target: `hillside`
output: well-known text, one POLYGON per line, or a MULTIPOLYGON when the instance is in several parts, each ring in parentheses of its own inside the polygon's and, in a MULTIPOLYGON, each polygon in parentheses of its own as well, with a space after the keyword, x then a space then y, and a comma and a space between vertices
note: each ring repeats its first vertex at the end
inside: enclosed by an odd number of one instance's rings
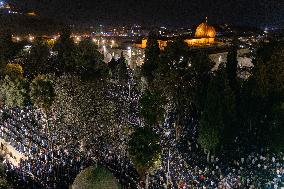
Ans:
POLYGON ((9 30, 13 33, 22 34, 34 34, 38 35, 51 34, 55 33, 59 31, 63 24, 61 24, 53 20, 48 19, 39 17, 40 16, 29 16, 18 14, 4 14, 0 15, 0 32, 2 31, 9 30))

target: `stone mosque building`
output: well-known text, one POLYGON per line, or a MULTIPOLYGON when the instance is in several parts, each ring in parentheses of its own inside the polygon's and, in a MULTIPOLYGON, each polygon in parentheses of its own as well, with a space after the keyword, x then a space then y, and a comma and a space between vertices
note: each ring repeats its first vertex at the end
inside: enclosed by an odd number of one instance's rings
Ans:
POLYGON ((206 22, 200 24, 197 28, 195 33, 195 37, 191 39, 186 39, 185 42, 190 46, 208 45, 211 45, 215 43, 215 40, 216 32, 214 27, 207 24, 207 19, 206 17, 206 22))
MULTIPOLYGON (((215 28, 212 26, 208 25, 207 18, 206 16, 206 21, 200 24, 197 28, 195 32, 195 34, 193 38, 183 40, 188 44, 188 46, 208 46, 215 44, 215 40, 216 32, 215 28)), ((159 45, 160 49, 164 49, 169 41, 167 40, 158 40, 159 45)), ((146 48, 147 43, 147 39, 143 39, 141 44, 137 44, 136 47, 144 49, 145 48, 146 48)))

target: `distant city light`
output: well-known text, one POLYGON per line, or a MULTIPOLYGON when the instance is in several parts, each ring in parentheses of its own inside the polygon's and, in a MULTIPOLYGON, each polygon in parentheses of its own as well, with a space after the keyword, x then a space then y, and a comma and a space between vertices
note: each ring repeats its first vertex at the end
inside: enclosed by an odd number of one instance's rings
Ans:
POLYGON ((78 37, 75 37, 75 43, 77 43, 81 41, 81 37, 80 36, 76 36, 78 37))
POLYGON ((180 58, 180 62, 181 62, 185 59, 184 58, 182 55, 180 58))
POLYGON ((30 42, 33 42, 34 40, 34 36, 29 36, 29 38, 28 38, 30 42))
POLYGON ((36 16, 36 14, 33 10, 32 12, 29 12, 25 15, 32 16, 36 16))

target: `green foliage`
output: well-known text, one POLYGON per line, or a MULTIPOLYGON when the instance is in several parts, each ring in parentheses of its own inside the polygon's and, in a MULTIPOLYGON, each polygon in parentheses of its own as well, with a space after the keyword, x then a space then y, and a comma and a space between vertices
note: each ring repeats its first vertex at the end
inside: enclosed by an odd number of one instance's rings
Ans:
POLYGON ((3 80, 1 82, 0 91, 1 101, 5 103, 7 106, 12 107, 23 107, 28 100, 28 84, 27 80, 23 77, 23 70, 20 64, 7 64, 4 72, 5 76, 3 80))
POLYGON ((38 75, 47 73, 50 69, 51 68, 50 65, 51 63, 49 59, 50 53, 50 49, 48 45, 45 41, 41 39, 37 39, 32 45, 30 52, 28 55, 27 61, 24 66, 24 68, 30 78, 34 78, 38 75))
POLYGON ((212 70, 215 64, 214 63, 209 57, 208 55, 201 51, 198 52, 192 56, 190 63, 190 67, 191 83, 191 89, 193 97, 193 103, 197 108, 198 112, 204 109, 207 93, 208 84, 209 84, 211 78, 212 72, 212 70))
POLYGON ((270 95, 283 95, 284 91, 284 46, 283 48, 275 50, 273 54, 267 62, 263 62, 266 60, 261 59, 257 60, 259 61, 256 65, 254 69, 254 79, 255 79, 258 91, 255 92, 259 93, 262 97, 266 97, 270 95))
POLYGON ((147 41, 147 45, 145 51, 145 56, 144 63, 141 68, 142 77, 143 76, 148 80, 146 81, 151 82, 154 77, 154 73, 155 71, 158 67, 160 51, 158 42, 156 34, 152 32, 150 32, 147 41))
MULTIPOLYGON (((61 127, 67 130, 71 129, 72 137, 78 138, 78 141, 88 140, 88 144, 97 144, 98 142, 107 143, 115 142, 120 139, 118 136, 122 131, 120 125, 116 124, 117 122, 115 115, 116 107, 113 101, 107 97, 106 93, 109 89, 107 83, 103 81, 93 80, 83 80, 78 76, 65 75, 58 78, 54 79, 56 97, 52 107, 53 111, 57 113, 58 123, 58 127, 61 127), (102 140, 97 140, 98 138, 102 138, 102 140)), ((93 148, 93 145, 88 147, 93 148)))
POLYGON ((19 78, 23 78, 23 69, 21 65, 17 64, 7 64, 5 70, 5 74, 9 76, 10 78, 15 79, 19 78))
POLYGON ((118 72, 117 69, 118 65, 118 61, 116 61, 113 57, 110 62, 109 61, 108 66, 111 72, 111 76, 113 79, 117 78, 118 73, 116 72, 118 72))
POLYGON ((117 69, 118 75, 118 79, 120 82, 125 84, 125 82, 126 84, 129 78, 128 71, 127 66, 128 68, 126 61, 124 57, 121 57, 118 61, 118 65, 117 69))
MULTIPOLYGON (((185 94, 185 91, 189 92, 188 87, 190 84, 190 72, 189 61, 190 57, 189 50, 185 43, 180 40, 172 42, 168 45, 161 57, 161 62, 159 63, 159 67, 155 74, 155 79, 154 88, 156 88, 163 92, 163 93, 167 98, 172 99, 178 108, 178 100, 181 99, 181 94, 185 94)), ((186 93, 187 98, 191 96, 190 93, 186 93)))
POLYGON ((140 112, 146 123, 146 124, 153 125, 159 124, 163 119, 164 117, 165 111, 164 107, 166 102, 164 97, 160 93, 156 91, 150 92, 151 91, 146 91, 143 95, 140 100, 140 112))
POLYGON ((272 55, 277 51, 280 49, 282 49, 284 44, 283 43, 283 42, 272 41, 268 43, 264 42, 262 42, 259 46, 256 52, 256 57, 253 62, 254 66, 257 66, 259 64, 266 63, 270 60, 272 55))
POLYGON ((0 188, 3 189, 9 189, 10 187, 9 183, 8 182, 6 179, 7 178, 1 177, 0 178, 0 188))
POLYGON ((209 151, 214 150, 214 151, 219 147, 226 145, 231 144, 234 139, 237 132, 236 115, 236 111, 235 96, 228 83, 226 79, 224 68, 221 67, 214 78, 210 82, 208 88, 207 96, 204 110, 201 116, 200 127, 199 126, 201 135, 200 134, 198 140, 203 147, 204 148, 209 151), (222 141, 222 143, 216 142, 217 141, 222 141), (208 137, 210 135, 210 131, 212 136, 208 137), (220 146, 216 145, 220 144, 220 146), (218 137, 218 139, 215 138, 218 137))
POLYGON ((6 61, 17 55, 17 53, 21 50, 22 46, 22 45, 18 43, 14 43, 12 40, 12 36, 10 32, 8 31, 7 31, 0 34, 0 59, 3 59, 1 60, 6 61))
MULTIPOLYGON (((10 184, 7 180, 7 177, 5 176, 6 172, 5 174, 5 168, 2 162, 1 162, 0 165, 0 188, 3 189, 11 189, 14 187, 11 187, 11 182, 10 184)), ((4 158, 1 154, 0 159, 2 161, 3 161, 4 158)))
POLYGON ((131 138, 129 142, 129 154, 132 161, 133 162, 136 169, 142 178, 143 177, 144 177, 160 160, 160 155, 161 151, 160 140, 158 135, 152 131, 152 129, 148 127, 143 127, 145 128, 139 128, 134 131, 134 133, 132 133, 131 138))
POLYGON ((220 143, 220 132, 218 128, 212 126, 206 119, 202 119, 200 122, 199 134, 198 139, 198 143, 200 144, 202 148, 210 152, 215 153, 215 151, 219 145, 220 143))
POLYGON ((61 31, 60 37, 57 41, 54 47, 54 50, 58 53, 57 57, 58 61, 58 68, 59 72, 72 72, 75 65, 74 55, 75 53, 75 46, 74 41, 70 38, 71 36, 71 32, 70 28, 63 28, 62 33, 61 31))
POLYGON ((0 56, 0 75, 2 79, 5 75, 6 67, 7 63, 4 59, 4 58, 0 56))
POLYGON ((200 112, 204 109, 205 100, 207 95, 207 87, 210 80, 211 71, 214 65, 212 61, 209 58, 207 54, 200 52, 195 53, 191 52, 187 44, 183 40, 179 39, 175 41, 170 43, 169 43, 164 52, 161 56, 161 62, 159 63, 159 67, 155 74, 154 86, 153 88, 159 89, 162 93, 170 102, 174 107, 176 111, 176 133, 178 138, 180 132, 184 126, 184 120, 188 117, 199 117, 200 112))
POLYGON ((27 101, 28 100, 27 87, 28 89, 27 82, 25 79, 21 79, 19 78, 13 79, 8 76, 6 76, 1 82, 0 94, 1 98, 1 99, 7 106, 12 107, 23 107, 27 101))
POLYGON ((282 133, 281 120, 281 111, 274 111, 284 102, 284 58, 283 53, 284 47, 283 43, 272 42, 265 44, 258 49, 255 59, 253 60, 254 66, 252 71, 252 75, 242 88, 241 95, 241 109, 245 109, 246 111, 240 114, 244 132, 249 133, 247 138, 251 139, 247 142, 256 144, 260 146, 274 147, 279 144, 275 139, 278 138, 280 142, 279 134, 282 133))
POLYGON ((95 77, 99 78, 103 77, 103 78, 108 76, 109 72, 107 66, 103 61, 103 55, 102 55, 97 51, 97 47, 90 39, 86 39, 86 40, 81 41, 76 49, 75 56, 75 68, 76 72, 82 76, 88 78, 95 77))
POLYGON ((187 44, 182 39, 178 39, 172 42, 169 42, 168 46, 165 49, 164 55, 167 59, 168 63, 173 67, 178 68, 185 68, 189 66, 188 63, 189 63, 190 55, 189 48, 187 44))
POLYGON ((237 47, 236 45, 232 45, 229 50, 228 52, 227 59, 226 67, 227 75, 230 87, 235 91, 236 91, 238 87, 237 84, 237 72, 238 64, 237 55, 238 57, 237 47))
POLYGON ((173 99, 175 103, 177 108, 181 110, 180 113, 182 114, 186 114, 193 108, 189 106, 194 105, 202 109, 204 101, 206 94, 207 88, 210 78, 211 71, 214 65, 207 55, 201 52, 191 53, 186 43, 181 40, 177 40, 169 44, 165 50, 164 54, 162 56, 162 60, 157 71, 156 76, 156 83, 155 87, 159 88, 166 94, 168 98, 173 99), (180 99, 182 103, 179 103, 180 99))
POLYGON ((96 166, 92 166, 85 169, 79 173, 75 179, 75 180, 72 186, 72 189, 117 189, 121 188, 118 183, 116 179, 112 174, 110 171, 103 167, 99 166, 95 167, 96 166))
POLYGON ((284 136, 283 138, 284 132, 284 103, 281 103, 273 108, 273 113, 272 111, 273 117, 271 123, 270 123, 272 127, 272 131, 270 132, 271 136, 270 141, 270 147, 275 150, 278 151, 283 151, 284 149, 284 136))
POLYGON ((37 76, 32 82, 30 86, 30 98, 33 104, 36 106, 45 110, 47 110, 51 107, 53 102, 55 98, 55 93, 52 81, 42 75, 37 76))
POLYGON ((103 56, 97 51, 97 47, 90 39, 86 39, 82 41, 76 46, 73 41, 70 37, 71 33, 70 29, 66 28, 62 32, 59 39, 55 45, 54 50, 57 51, 58 68, 59 72, 68 73, 72 73, 79 74, 84 79, 100 78, 104 78, 109 76, 109 71, 107 65, 103 61, 103 56))
POLYGON ((198 52, 192 55, 191 62, 190 61, 192 71, 194 74, 196 78, 201 80, 205 78, 206 79, 207 79, 211 72, 214 67, 215 63, 209 58, 208 54, 205 53, 201 51, 198 51, 198 52))

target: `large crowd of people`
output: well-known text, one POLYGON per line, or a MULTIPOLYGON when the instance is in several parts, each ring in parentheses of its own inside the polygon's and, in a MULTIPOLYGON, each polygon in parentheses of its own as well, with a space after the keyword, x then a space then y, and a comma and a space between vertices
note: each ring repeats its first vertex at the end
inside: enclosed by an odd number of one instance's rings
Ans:
MULTIPOLYGON (((12 178, 12 182, 19 188, 69 188, 78 173, 86 167, 94 163, 99 163, 111 170, 123 185, 128 188, 136 188, 138 181, 138 175, 128 158, 127 160, 125 147, 116 142, 106 143, 101 137, 105 131, 98 127, 96 133, 98 137, 91 138, 91 136, 84 135, 90 137, 87 144, 82 145, 82 138, 76 137, 76 133, 79 134, 76 127, 59 127, 55 128, 56 123, 56 115, 49 115, 49 117, 42 111, 31 106, 28 106, 22 109, 14 108, 2 107, 1 112, 0 137, 16 150, 22 154, 27 159, 22 159, 18 166, 6 160, 4 162, 7 172, 7 177, 12 178)), ((121 90, 121 95, 129 98, 129 87, 117 86, 126 90, 121 90)), ((124 119, 120 119, 121 122, 125 122, 129 119, 134 121, 133 115, 129 114, 130 116, 124 119)), ((127 114, 127 112, 118 111, 116 116, 121 117, 127 114)), ((85 128, 81 128, 80 132, 85 133, 89 133, 85 128)), ((113 98, 117 98, 110 90, 110 94, 113 98)), ((118 140, 127 140, 123 136, 118 140)))
MULTIPOLYGON (((21 110, 17 109, 11 109, 5 108, 1 110, 3 124, 1 124, 1 130, 0 134, 3 139, 26 157, 27 158, 22 160, 18 166, 8 164, 10 168, 16 167, 16 170, 21 170, 19 174, 24 181, 28 177, 35 178, 38 184, 47 188, 63 188, 69 185, 81 169, 81 167, 88 164, 88 157, 84 156, 84 158, 79 155, 75 156, 71 153, 76 153, 75 148, 72 149, 72 145, 68 148, 55 144, 51 144, 52 140, 49 140, 50 137, 54 137, 55 135, 50 136, 50 132, 47 127, 48 121, 41 111, 33 109, 31 107, 27 107, 21 110)), ((30 187, 34 187, 32 183, 30 187)))
POLYGON ((196 136, 196 128, 194 125, 194 120, 190 120, 192 127, 186 128, 178 143, 176 140, 175 131, 173 125, 173 117, 170 113, 163 126, 159 131, 162 137, 161 141, 163 152, 162 161, 162 165, 158 171, 153 176, 151 181, 152 187, 149 188, 203 188, 219 188, 223 189, 234 188, 263 188, 265 189, 280 188, 284 186, 284 154, 280 153, 277 155, 268 150, 253 151, 250 153, 240 158, 234 158, 225 162, 224 157, 214 157, 212 156, 210 161, 208 161, 205 153, 201 149, 197 143, 195 136, 196 136), (186 136, 186 142, 181 138, 186 136))
MULTIPOLYGON (((92 132, 97 129, 98 138, 91 134, 92 138, 88 138, 83 150, 81 140, 75 136, 78 132, 76 127, 61 128, 55 128, 54 115, 49 116, 37 109, 29 106, 22 109, 2 107, 1 112, 0 137, 7 142, 27 158, 22 160, 18 167, 5 160, 7 174, 19 188, 45 188, 49 189, 56 188, 69 188, 77 174, 86 167, 94 163, 100 164, 108 168, 118 179, 125 189, 141 188, 138 175, 128 157, 127 148, 128 134, 123 134, 113 133, 116 137, 113 142, 103 138, 101 132, 109 132, 100 128, 92 128, 92 132)), ((282 187, 284 180, 284 154, 280 153, 276 155, 267 150, 255 151, 240 158, 226 162, 220 157, 212 157, 209 163, 205 155, 196 142, 196 125, 192 119, 188 121, 191 126, 184 130, 177 141, 174 125, 174 115, 169 108, 164 124, 155 130, 161 137, 162 154, 161 166, 149 176, 149 189, 172 188, 264 188, 270 189, 282 187)), ((128 124, 134 127, 141 125, 138 113, 138 101, 141 95, 133 82, 126 86, 118 86, 109 92, 108 98, 114 98, 119 110, 116 114, 120 123, 117 129, 124 129, 123 125, 128 124)), ((82 128, 82 133, 88 133, 87 128, 82 128)))

